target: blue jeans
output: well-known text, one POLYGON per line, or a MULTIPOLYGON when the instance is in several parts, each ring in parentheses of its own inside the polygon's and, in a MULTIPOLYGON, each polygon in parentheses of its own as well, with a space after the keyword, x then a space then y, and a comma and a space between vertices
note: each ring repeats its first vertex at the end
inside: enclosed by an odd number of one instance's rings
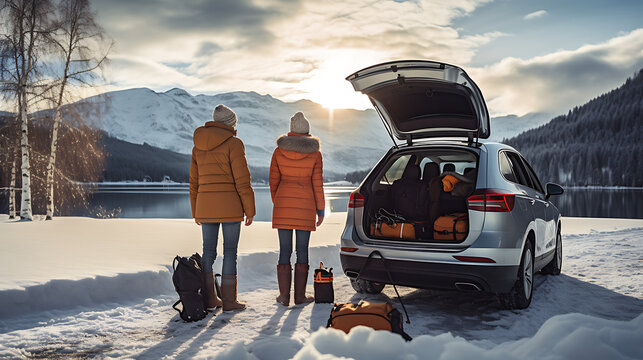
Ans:
MULTIPOLYGON (((280 246, 279 264, 290 264, 290 260, 292 252, 292 243, 293 229, 278 229, 278 233, 280 246)), ((308 248, 311 231, 296 230, 296 245, 297 263, 307 264, 309 260, 308 257, 308 248)))
POLYGON ((217 251, 218 237, 220 224, 222 224, 223 240, 223 264, 222 275, 237 275, 237 252, 240 235, 241 222, 232 222, 230 223, 201 223, 203 238, 203 252, 202 261, 205 272, 213 272, 213 265, 217 255, 217 251))

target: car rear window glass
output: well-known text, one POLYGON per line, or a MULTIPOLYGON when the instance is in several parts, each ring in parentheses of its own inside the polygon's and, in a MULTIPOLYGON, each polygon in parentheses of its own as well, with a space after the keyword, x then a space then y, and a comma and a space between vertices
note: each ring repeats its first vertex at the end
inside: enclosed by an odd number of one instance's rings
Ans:
POLYGON ((382 185, 392 185, 394 181, 402 178, 405 169, 411 161, 419 166, 422 173, 421 178, 424 179, 424 169, 426 164, 431 163, 436 163, 439 167, 440 174, 444 172, 444 168, 446 164, 450 164, 455 167, 455 172, 467 176, 476 177, 477 159, 475 155, 467 151, 438 149, 412 153, 400 156, 389 162, 388 169, 380 177, 378 183, 382 185))
POLYGON ((533 188, 531 182, 522 162, 516 153, 505 152, 511 164, 514 174, 515 174, 519 184, 529 187, 533 188))
POLYGON ((518 182, 514 173, 513 174, 512 166, 508 158, 507 157, 505 152, 501 152, 499 155, 499 164, 500 172, 503 177, 509 181, 517 183, 518 182))
POLYGON ((385 173, 380 180, 380 184, 392 185, 393 181, 400 179, 412 155, 403 155, 396 159, 393 163, 385 173))
POLYGON ((544 194, 544 192, 541 184, 538 178, 533 170, 527 161, 523 158, 522 157, 523 162, 525 165, 527 171, 531 179, 531 181, 534 186, 533 188, 538 191, 544 194))

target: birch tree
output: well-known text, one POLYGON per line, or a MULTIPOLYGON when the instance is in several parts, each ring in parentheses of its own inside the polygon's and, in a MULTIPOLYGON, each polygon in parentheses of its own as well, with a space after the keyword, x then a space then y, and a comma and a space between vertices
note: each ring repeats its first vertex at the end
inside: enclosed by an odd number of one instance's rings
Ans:
POLYGON ((2 4, 1 13, 4 37, 2 44, 3 48, 1 52, 3 58, 0 62, 3 82, 3 91, 14 92, 18 106, 17 118, 21 125, 20 134, 21 170, 21 196, 20 217, 24 220, 32 220, 30 151, 28 134, 29 114, 29 97, 37 83, 37 72, 38 56, 42 54, 43 45, 47 39, 47 35, 51 30, 49 20, 51 16, 51 2, 47 0, 4 0, 2 4))
POLYGON ((46 220, 52 220, 54 213, 54 174, 56 167, 56 155, 58 143, 58 132, 62 115, 62 110, 68 85, 87 85, 92 86, 100 76, 98 71, 106 62, 108 53, 112 46, 111 42, 107 40, 104 31, 97 23, 88 0, 62 0, 58 4, 60 22, 57 33, 53 34, 53 41, 62 59, 62 69, 57 89, 51 139, 51 147, 47 166, 46 185, 47 201, 46 220))

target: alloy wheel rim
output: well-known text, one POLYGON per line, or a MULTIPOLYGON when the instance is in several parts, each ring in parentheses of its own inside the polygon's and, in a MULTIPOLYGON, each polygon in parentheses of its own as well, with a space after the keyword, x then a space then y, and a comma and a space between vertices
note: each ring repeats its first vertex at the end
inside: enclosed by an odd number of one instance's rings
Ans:
POLYGON ((525 256, 523 268, 523 282, 525 297, 529 298, 531 294, 533 278, 532 264, 531 249, 526 249, 525 256))

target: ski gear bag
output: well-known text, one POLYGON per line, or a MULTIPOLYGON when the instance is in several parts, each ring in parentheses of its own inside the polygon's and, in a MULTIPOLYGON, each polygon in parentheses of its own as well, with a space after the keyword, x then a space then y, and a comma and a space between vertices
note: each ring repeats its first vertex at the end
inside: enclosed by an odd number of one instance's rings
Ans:
MULTIPOLYGON (((376 330, 387 330, 399 334, 407 341, 413 340, 410 336, 403 331, 403 321, 402 314, 389 303, 373 303, 361 301, 357 304, 335 304, 328 319, 327 326, 341 330, 347 333, 354 327, 360 325, 370 327, 376 330)), ((375 255, 379 256, 382 260, 384 268, 388 276, 389 283, 393 285, 395 291, 398 299, 406 316, 406 322, 410 323, 409 317, 391 274, 387 266, 387 261, 379 251, 375 250, 370 253, 362 267, 356 279, 357 281, 364 274, 367 267, 375 255)))
POLYGON ((321 261, 319 269, 315 269, 314 276, 314 297, 316 303, 334 303, 333 277, 332 268, 324 267, 321 261))
POLYGON ((365 301, 361 301, 357 304, 336 304, 333 308, 327 323, 327 327, 338 329, 348 333, 352 328, 360 325, 369 327, 375 330, 387 330, 401 335, 405 340, 409 341, 412 339, 403 330, 403 325, 402 314, 389 303, 372 303, 365 301))
POLYGON ((391 213, 381 208, 378 212, 375 223, 371 225, 371 236, 375 236, 388 238, 407 239, 415 239, 416 237, 415 226, 407 221, 404 217, 394 212, 391 213))
POLYGON ((454 213, 438 217, 435 221, 433 228, 433 236, 434 240, 453 241, 463 241, 468 231, 468 217, 466 213, 454 213))
POLYGON ((181 257, 177 255, 173 261, 173 274, 172 278, 175 289, 179 296, 179 300, 173 304, 173 308, 179 312, 181 319, 188 322, 204 319, 207 314, 205 303, 205 297, 203 293, 203 274, 200 254, 196 253, 189 257, 181 257), (180 304, 182 305, 181 310, 176 306, 180 304))

